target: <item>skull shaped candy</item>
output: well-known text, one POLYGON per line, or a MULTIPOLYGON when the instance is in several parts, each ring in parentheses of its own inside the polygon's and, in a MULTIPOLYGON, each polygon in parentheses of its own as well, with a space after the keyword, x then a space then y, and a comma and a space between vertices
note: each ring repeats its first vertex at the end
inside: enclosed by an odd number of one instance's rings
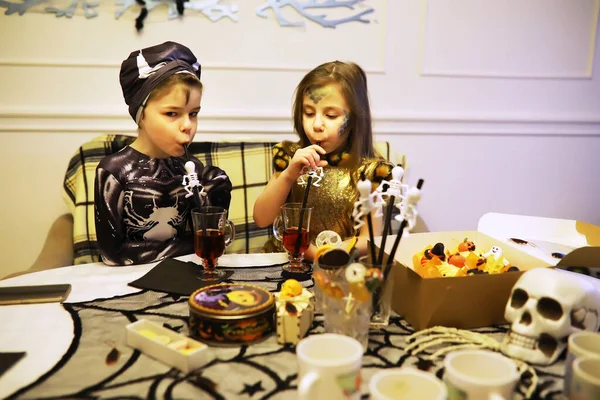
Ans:
POLYGON ((340 236, 334 231, 329 230, 325 230, 320 232, 317 236, 315 240, 315 245, 316 243, 317 248, 325 245, 329 244, 336 247, 340 247, 342 244, 342 240, 340 236))
POLYGON ((600 289, 589 278, 575 273, 549 268, 535 268, 524 273, 515 284, 505 310, 505 317, 512 325, 501 346, 502 352, 509 356, 535 364, 548 365, 554 362, 566 347, 569 335, 582 330, 597 331, 600 325, 600 289))

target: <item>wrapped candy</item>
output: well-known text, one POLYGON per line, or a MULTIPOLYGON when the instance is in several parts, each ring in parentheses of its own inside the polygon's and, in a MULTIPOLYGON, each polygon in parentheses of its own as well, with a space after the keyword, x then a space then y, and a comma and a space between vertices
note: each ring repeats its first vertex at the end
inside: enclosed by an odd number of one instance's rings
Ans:
POLYGON ((317 286, 322 290, 323 294, 331 297, 339 299, 344 297, 345 295, 344 291, 340 284, 336 282, 329 279, 323 271, 315 271, 313 274, 313 278, 317 286))
POLYGON ((345 277, 349 284, 349 289, 350 293, 354 296, 357 301, 364 302, 370 301, 371 297, 371 294, 365 284, 366 269, 363 264, 358 263, 354 263, 345 268, 345 277))

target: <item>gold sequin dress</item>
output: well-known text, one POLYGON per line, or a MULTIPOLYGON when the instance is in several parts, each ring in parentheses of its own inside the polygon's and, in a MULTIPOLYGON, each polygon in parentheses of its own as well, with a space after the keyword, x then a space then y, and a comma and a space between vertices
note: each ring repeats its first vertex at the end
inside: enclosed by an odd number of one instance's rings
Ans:
MULTIPOLYGON (((340 154, 325 157, 329 165, 323 168, 323 176, 318 186, 312 186, 309 193, 307 204, 313 208, 310 226, 310 240, 314 245, 316 236, 322 231, 331 230, 336 232, 345 240, 358 234, 354 229, 354 223, 352 216, 354 205, 358 198, 356 184, 360 179, 360 175, 363 170, 367 178, 372 182, 374 191, 383 180, 391 180, 393 164, 383 159, 365 159, 360 163, 358 168, 352 167, 353 163, 350 156, 346 151, 340 154)), ((287 167, 296 150, 300 148, 298 143, 285 141, 273 146, 273 165, 275 173, 280 173, 287 167)), ((285 202, 302 202, 306 185, 295 184, 285 202)), ((285 251, 281 243, 275 237, 271 237, 263 248, 263 252, 281 252, 285 251)), ((304 182, 308 179, 304 174, 304 182)), ((301 178, 296 181, 300 182, 301 178)))

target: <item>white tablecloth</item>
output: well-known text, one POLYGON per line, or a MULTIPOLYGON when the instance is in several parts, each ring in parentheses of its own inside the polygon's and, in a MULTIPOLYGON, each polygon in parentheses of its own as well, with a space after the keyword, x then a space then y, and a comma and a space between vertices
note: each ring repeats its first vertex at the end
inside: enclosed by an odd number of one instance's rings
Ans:
MULTIPOLYGON (((0 352, 26 352, 25 356, 0 377, 0 398, 4 398, 23 386, 27 385, 52 368, 67 350, 73 339, 73 319, 60 303, 45 303, 21 305, 0 306, 0 352)), ((127 285, 145 274, 158 263, 120 267, 111 267, 101 263, 92 263, 32 273, 0 281, 0 287, 68 283, 72 285, 72 290, 65 303, 75 303, 106 298, 138 292, 141 290, 127 285)), ((229 268, 233 268, 251 265, 267 265, 283 262, 288 258, 284 252, 272 254, 234 254, 221 256, 218 265, 229 268)), ((196 255, 192 254, 176 258, 183 261, 198 261, 196 255)))

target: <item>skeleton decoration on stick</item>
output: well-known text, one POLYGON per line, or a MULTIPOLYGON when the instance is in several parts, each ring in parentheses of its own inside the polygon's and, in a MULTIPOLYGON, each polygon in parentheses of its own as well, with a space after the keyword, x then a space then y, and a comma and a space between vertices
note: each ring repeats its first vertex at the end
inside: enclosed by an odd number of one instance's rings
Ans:
POLYGON ((306 186, 308 182, 304 180, 304 176, 305 174, 309 177, 312 178, 312 185, 317 187, 321 187, 319 182, 323 179, 324 173, 323 167, 317 167, 316 169, 312 169, 307 172, 300 176, 300 181, 297 183, 301 186, 306 186))
POLYGON ((364 224, 363 216, 369 216, 372 211, 376 209, 376 216, 382 216, 382 207, 385 203, 380 192, 376 191, 371 193, 372 186, 371 185, 371 181, 365 178, 364 179, 364 172, 361 176, 361 180, 357 184, 357 189, 359 193, 359 199, 354 204, 353 214, 352 215, 355 222, 354 230, 359 230, 364 224))
POLYGON ((394 195, 394 204, 400 204, 404 199, 408 190, 409 186, 402 183, 402 179, 404 175, 404 170, 399 164, 392 169, 392 180, 390 181, 383 180, 380 184, 376 190, 380 193, 383 198, 388 198, 394 195))
POLYGON ((400 210, 400 214, 394 218, 399 221, 406 220, 407 222, 406 233, 410 232, 415 226, 417 221, 418 213, 416 206, 421 198, 421 190, 418 184, 416 187, 412 187, 408 188, 404 197, 401 202, 397 204, 397 208, 400 210))
POLYGON ((187 193, 185 197, 188 198, 194 195, 194 201, 199 209, 202 205, 200 196, 206 196, 206 193, 198 178, 198 176, 195 170, 195 164, 191 161, 189 159, 188 151, 186 145, 185 149, 186 157, 188 160, 185 164, 184 167, 187 173, 187 174, 183 176, 182 184, 187 193))
POLYGON ((361 172, 361 179, 357 184, 357 189, 359 193, 359 199, 354 204, 353 214, 352 215, 355 222, 354 230, 359 230, 364 224, 363 217, 366 216, 368 225, 370 245, 370 253, 373 261, 376 261, 374 245, 374 234, 371 215, 371 213, 375 208, 377 211, 375 216, 381 216, 382 214, 381 205, 385 204, 381 196, 381 194, 376 191, 371 193, 372 186, 370 180, 366 179, 364 172, 361 172))

